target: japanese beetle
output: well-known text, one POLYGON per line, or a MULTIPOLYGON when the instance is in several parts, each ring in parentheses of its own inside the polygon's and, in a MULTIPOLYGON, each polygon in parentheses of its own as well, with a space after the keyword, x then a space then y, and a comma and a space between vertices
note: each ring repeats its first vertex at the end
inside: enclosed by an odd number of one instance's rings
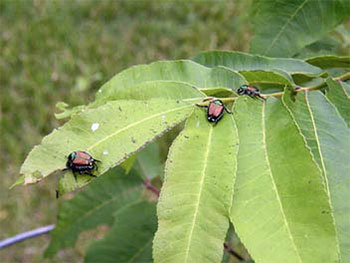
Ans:
POLYGON ((67 159, 66 165, 66 169, 64 170, 68 169, 72 170, 73 173, 76 178, 76 171, 80 174, 84 174, 95 177, 97 176, 92 173, 94 170, 98 170, 98 167, 96 163, 101 161, 94 159, 91 155, 84 151, 75 151, 71 153, 70 153, 67 159))
POLYGON ((256 97, 260 97, 258 98, 264 99, 261 95, 259 89, 253 86, 243 85, 237 90, 238 95, 245 95, 249 96, 253 98, 256 97))
POLYGON ((221 119, 225 111, 230 114, 232 114, 225 106, 223 102, 221 100, 217 99, 210 98, 210 102, 209 105, 202 105, 196 104, 197 106, 206 108, 207 110, 207 114, 206 112, 207 119, 209 122, 213 122, 215 124, 221 119))

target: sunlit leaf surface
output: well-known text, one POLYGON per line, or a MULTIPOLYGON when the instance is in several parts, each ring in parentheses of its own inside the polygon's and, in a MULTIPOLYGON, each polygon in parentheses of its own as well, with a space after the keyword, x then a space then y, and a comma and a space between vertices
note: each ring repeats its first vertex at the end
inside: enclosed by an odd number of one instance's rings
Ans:
POLYGON ((223 245, 228 227, 228 216, 232 201, 233 187, 235 177, 236 161, 236 154, 238 147, 238 139, 236 133, 236 127, 230 114, 224 115, 222 120, 215 126, 207 121, 203 110, 197 109, 187 122, 184 130, 177 138, 171 147, 166 166, 166 173, 157 210, 159 227, 154 240, 153 253, 155 262, 220 262, 223 254, 223 245))
POLYGON ((21 174, 25 176, 25 184, 36 182, 56 171, 62 170, 65 167, 66 159, 70 152, 78 150, 83 150, 88 152, 96 159, 102 161, 98 163, 99 169, 95 174, 101 174, 120 163, 133 153, 143 147, 154 139, 186 119, 193 109, 193 104, 201 100, 196 99, 187 101, 154 99, 149 101, 115 101, 109 102, 95 109, 87 110, 80 114, 75 116, 64 125, 44 138, 41 145, 37 146, 32 150, 21 168, 21 174))
POLYGON ((298 92, 294 103, 288 90, 284 97, 284 102, 288 107, 295 121, 306 140, 310 148, 317 163, 323 174, 325 187, 332 210, 330 212, 333 218, 336 230, 337 244, 337 250, 340 256, 339 262, 348 262, 350 259, 350 193, 350 154, 350 130, 347 126, 334 105, 319 91, 307 92, 298 92))
POLYGON ((239 236, 256 262, 283 262, 289 263, 329 262, 334 262, 337 258, 336 239, 329 200, 324 188, 321 173, 292 118, 280 100, 270 99, 264 102, 247 98, 240 98, 235 102, 234 112, 240 142, 236 180, 231 217, 232 221, 239 236))

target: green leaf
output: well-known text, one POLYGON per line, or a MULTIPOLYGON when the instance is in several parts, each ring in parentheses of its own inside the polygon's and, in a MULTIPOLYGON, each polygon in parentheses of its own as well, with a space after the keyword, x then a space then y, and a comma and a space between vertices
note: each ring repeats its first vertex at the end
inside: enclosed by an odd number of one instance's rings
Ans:
POLYGON ((35 147, 30 153, 21 168, 21 172, 25 177, 25 184, 34 183, 55 172, 65 168, 66 159, 70 152, 78 150, 83 150, 88 152, 96 159, 102 161, 98 163, 99 169, 96 174, 101 174, 125 160, 132 154, 143 147, 154 139, 186 119, 192 110, 194 104, 202 99, 190 99, 186 101, 157 99, 146 101, 111 101, 95 109, 89 109, 78 115, 74 115, 70 121, 44 138, 41 145, 35 147))
POLYGON ((350 154, 350 130, 345 123, 332 103, 319 91, 307 92, 299 92, 293 101, 289 91, 287 90, 283 98, 300 130, 304 136, 309 147, 323 174, 328 197, 332 207, 331 214, 334 220, 336 230, 338 251, 340 255, 340 260, 336 262, 350 262, 350 223, 349 219, 350 213, 350 175, 350 154))
POLYGON ((233 91, 233 90, 225 88, 204 88, 199 90, 208 96, 217 97, 233 97, 238 95, 233 91))
POLYGON ((156 98, 171 99, 177 99, 175 100, 197 97, 201 97, 204 95, 196 88, 221 88, 236 89, 247 81, 238 73, 226 68, 215 68, 211 69, 203 66, 192 61, 181 60, 179 61, 161 61, 145 65, 134 66, 117 74, 98 91, 95 102, 87 106, 77 106, 70 109, 62 108, 63 112, 55 115, 60 118, 65 118, 78 113, 88 108, 95 108, 102 105, 111 100, 147 100, 156 98))
POLYGON ((341 52, 339 48, 343 45, 338 36, 337 37, 335 33, 330 33, 315 42, 311 43, 312 44, 307 45, 299 51, 293 57, 302 59, 306 59, 312 57, 317 57, 333 55, 341 52))
POLYGON ((240 238, 245 245, 256 262, 280 263, 311 262, 335 262, 337 258, 335 234, 328 197, 324 190, 321 174, 292 118, 280 100, 271 98, 264 102, 242 97, 235 102, 234 114, 238 129, 240 144, 238 155, 238 164, 231 216, 231 220, 240 238))
POLYGON ((342 82, 338 82, 331 79, 327 79, 327 82, 328 88, 326 91, 326 95, 327 97, 333 104, 335 106, 349 128, 350 126, 350 97, 343 86, 344 85, 342 82))
POLYGON ((153 248, 154 262, 181 262, 185 263, 192 262, 220 262, 223 254, 223 244, 228 227, 228 216, 232 201, 233 187, 235 178, 236 156, 238 141, 236 134, 236 128, 231 115, 225 114, 216 126, 208 122, 202 109, 196 109, 187 122, 185 128, 176 139, 171 147, 165 169, 165 180, 162 188, 157 210, 159 227, 155 237, 153 248))
POLYGON ((62 119, 67 118, 75 114, 79 113, 85 109, 86 107, 85 105, 75 106, 77 107, 68 108, 69 105, 63 102, 59 102, 56 104, 56 108, 62 112, 59 113, 55 113, 55 118, 58 119, 62 119))
POLYGON ((192 85, 185 83, 170 81, 160 80, 151 81, 143 82, 137 84, 123 89, 118 87, 117 83, 115 84, 118 91, 114 96, 108 98, 111 99, 123 99, 144 100, 148 100, 153 98, 176 99, 186 99, 190 98, 204 96, 197 88, 192 85))
POLYGON ((350 68, 350 56, 340 56, 329 55, 325 56, 320 56, 307 59, 306 60, 307 63, 311 64, 320 68, 326 69, 329 68, 350 68))
MULTIPOLYGON (((78 189, 83 187, 88 184, 93 180, 95 179, 95 177, 89 176, 82 174, 76 174, 74 177, 72 173, 65 173, 64 175, 59 178, 58 184, 58 188, 56 192, 56 197, 58 198, 62 196, 67 193, 72 192, 78 189)), ((120 165, 121 168, 123 168, 123 173, 128 174, 130 171, 132 167, 133 163, 128 163, 132 161, 132 159, 136 157, 137 156, 133 155, 127 159, 122 163, 120 165)), ((136 174, 140 176, 140 175, 141 174, 137 173, 136 174)))
POLYGON ((125 206, 117 211, 114 215, 115 219, 113 226, 103 239, 92 243, 88 249, 85 258, 85 262, 90 263, 102 262, 105 263, 109 262, 113 263, 120 262, 141 263, 152 262, 152 240, 157 227, 156 208, 155 203, 149 203, 143 201, 125 206))
MULTIPOLYGON (((182 60, 178 61, 162 61, 156 62, 146 65, 140 65, 132 67, 121 72, 116 75, 99 90, 96 97, 96 102, 110 100, 123 99, 134 98, 135 94, 138 96, 136 91, 140 89, 139 85, 143 84, 149 87, 153 87, 153 82, 158 83, 170 82, 172 83, 176 82, 191 86, 198 88, 223 87, 230 88, 245 82, 244 78, 235 72, 224 69, 212 69, 208 68, 189 60, 182 60), (238 84, 234 83, 238 81, 238 84)), ((153 96, 169 98, 169 94, 163 90, 165 88, 171 89, 175 87, 170 85, 168 87, 164 86, 156 88, 158 91, 147 92, 145 96, 149 94, 153 96)), ((177 98, 178 92, 170 97, 173 98, 177 98)), ((173 91, 168 92, 173 93, 173 91)))
POLYGON ((164 165, 161 160, 161 156, 159 144, 156 142, 154 142, 150 144, 144 149, 139 153, 137 155, 135 162, 134 169, 138 171, 139 174, 143 176, 143 177, 151 180, 152 179, 162 174, 164 169, 164 165))
POLYGON ((311 65, 302 60, 297 59, 283 58, 270 58, 262 56, 249 54, 240 52, 222 51, 209 51, 200 53, 193 58, 194 61, 208 67, 224 66, 229 68, 232 70, 240 72, 241 71, 275 71, 275 69, 277 73, 283 71, 289 74, 305 74, 317 76, 323 72, 320 68, 311 65))
POLYGON ((80 192, 72 199, 63 203, 59 212, 57 226, 51 233, 51 241, 45 253, 45 257, 52 257, 60 249, 74 246, 77 238, 82 231, 94 228, 101 224, 111 224, 113 221, 113 212, 126 205, 140 200, 143 188, 141 179, 133 172, 127 176, 123 172, 121 168, 110 170, 105 176, 95 179, 85 190, 80 192))
POLYGON ((350 82, 349 81, 347 82, 342 82, 342 87, 343 87, 345 91, 347 96, 350 96, 350 82))
POLYGON ((250 84, 254 85, 255 84, 269 84, 274 85, 291 86, 294 82, 292 78, 287 73, 279 72, 259 71, 243 71, 239 73, 242 74, 249 83, 250 84))
POLYGON ((274 57, 291 57, 307 45, 312 43, 320 39, 342 22, 349 12, 349 5, 348 1, 300 0, 291 1, 287 0, 274 1, 266 0, 259 0, 254 2, 254 9, 258 11, 252 16, 254 35, 251 44, 251 52, 274 57))

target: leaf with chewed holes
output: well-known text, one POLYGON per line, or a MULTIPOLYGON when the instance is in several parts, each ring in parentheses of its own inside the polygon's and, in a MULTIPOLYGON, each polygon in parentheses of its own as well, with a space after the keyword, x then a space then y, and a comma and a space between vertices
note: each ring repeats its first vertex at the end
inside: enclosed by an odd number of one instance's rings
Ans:
POLYGON ((56 171, 64 169, 67 157, 71 152, 79 150, 87 151, 96 159, 101 160, 98 164, 98 170, 94 173, 98 175, 119 164, 127 158, 133 153, 143 148, 146 144, 150 142, 183 121, 188 117, 194 107, 194 103, 201 101, 202 97, 184 100, 171 100, 157 99, 146 101, 111 101, 95 109, 90 109, 72 117, 67 123, 44 138, 41 144, 35 147, 30 153, 21 168, 21 174, 24 175, 24 184, 35 183, 56 171))

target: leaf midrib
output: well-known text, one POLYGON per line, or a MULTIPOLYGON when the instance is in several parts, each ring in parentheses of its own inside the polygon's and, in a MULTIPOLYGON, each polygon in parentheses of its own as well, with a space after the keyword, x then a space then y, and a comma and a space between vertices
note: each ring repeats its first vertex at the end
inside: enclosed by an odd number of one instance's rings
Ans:
POLYGON ((206 174, 206 172, 208 160, 210 149, 211 139, 212 135, 213 127, 211 124, 208 136, 207 146, 203 160, 202 178, 199 187, 199 191, 198 198, 196 206, 192 223, 188 240, 188 245, 185 251, 185 258, 184 263, 188 262, 188 258, 190 249, 192 242, 191 242, 195 225, 197 218, 199 207, 200 202, 203 190, 203 185, 206 174))
MULTIPOLYGON (((306 90, 304 96, 307 108, 310 115, 311 122, 312 124, 318 151, 319 152, 320 160, 322 167, 322 171, 324 175, 325 185, 331 211, 334 211, 332 203, 332 200, 329 188, 329 184, 327 175, 327 171, 325 165, 322 152, 318 134, 315 121, 312 110, 310 106, 308 95, 309 94, 306 90)), ((340 249, 339 240, 339 234, 336 226, 335 225, 336 223, 333 212, 331 214, 334 226, 335 233, 337 237, 336 240, 336 244, 338 252, 338 254, 340 262, 342 262, 342 257, 340 249)))
POLYGON ((264 55, 267 55, 270 50, 274 45, 277 40, 285 30, 288 25, 289 25, 292 20, 296 15, 304 6, 308 1, 309 0, 305 0, 295 11, 286 22, 280 30, 276 35, 275 37, 264 53, 264 55))
POLYGON ((131 128, 149 120, 153 119, 157 117, 168 113, 175 112, 181 110, 185 108, 192 107, 192 105, 188 105, 181 107, 177 107, 177 108, 165 111, 155 114, 152 115, 135 122, 132 123, 116 131, 100 140, 95 143, 86 149, 89 151, 105 141, 131 128))
POLYGON ((297 248, 293 237, 291 233, 290 227, 286 218, 286 216, 283 207, 275 181, 272 175, 272 171, 268 155, 266 140, 266 136, 265 117, 265 112, 266 102, 264 101, 262 105, 262 131, 263 139, 262 137, 263 148, 264 154, 268 168, 268 173, 271 179, 271 181, 273 185, 273 191, 275 192, 276 196, 280 209, 283 219, 283 221, 287 229, 288 235, 291 241, 296 254, 299 260, 299 262, 302 262, 302 260, 299 253, 297 248))

